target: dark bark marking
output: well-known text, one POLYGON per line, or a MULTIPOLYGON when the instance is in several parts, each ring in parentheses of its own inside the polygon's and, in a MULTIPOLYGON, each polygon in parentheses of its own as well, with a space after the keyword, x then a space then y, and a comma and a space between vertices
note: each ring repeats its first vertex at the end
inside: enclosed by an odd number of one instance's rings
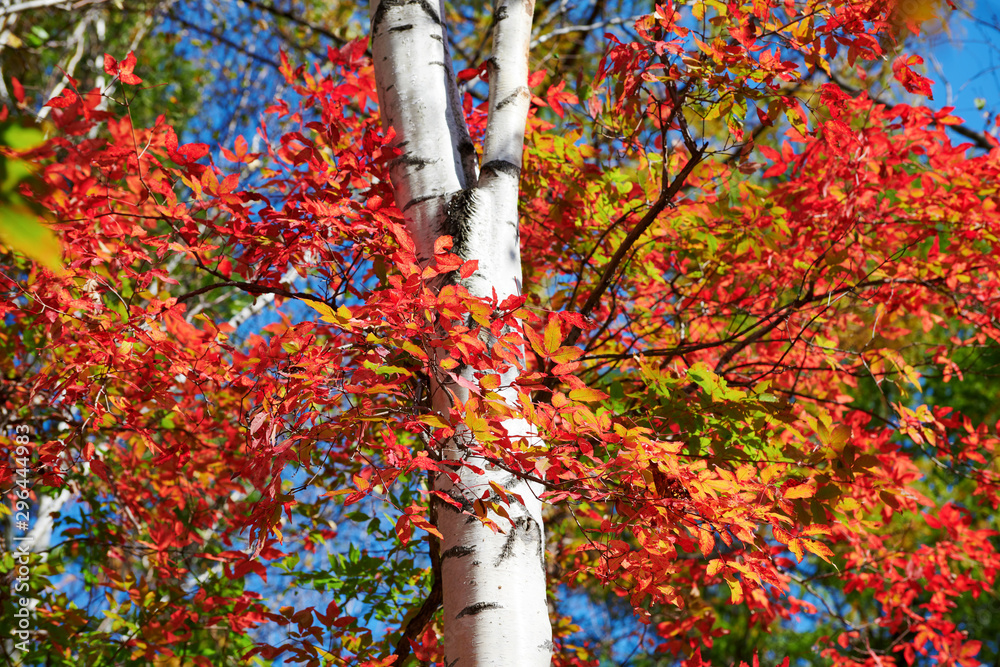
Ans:
POLYGON ((495 602, 479 602, 468 606, 459 613, 456 618, 461 618, 465 616, 470 616, 478 614, 491 609, 499 609, 503 606, 495 602))
POLYGON ((462 558, 475 552, 475 548, 467 546, 455 546, 445 551, 441 556, 442 561, 448 558, 462 558))
POLYGON ((517 475, 513 474, 510 474, 496 482, 506 490, 510 490, 524 482, 517 475))
POLYGON ((414 205, 429 200, 439 197, 440 195, 433 194, 435 195, 427 195, 415 198, 411 200, 403 207, 402 211, 404 212, 414 205))
POLYGON ((437 159, 428 159, 415 156, 411 154, 407 154, 396 158, 390 161, 388 165, 391 170, 398 165, 416 167, 417 172, 428 165, 438 161, 437 159))
POLYGON ((507 7, 506 5, 502 5, 498 7, 494 14, 494 24, 508 18, 507 7))
POLYGON ((441 25, 441 21, 439 16, 433 6, 426 0, 382 0, 371 21, 372 34, 375 35, 390 9, 403 7, 409 4, 417 4, 431 19, 436 25, 441 25))
POLYGON ((550 652, 554 650, 554 645, 551 640, 547 640, 538 646, 539 650, 550 652))
POLYGON ((519 166, 513 164, 505 160, 493 160, 482 166, 482 173, 490 172, 494 174, 502 173, 518 179, 521 170, 519 166))
POLYGON ((546 573, 546 565, 544 547, 544 540, 543 540, 540 526, 531 518, 531 527, 530 534, 537 543, 537 550, 536 552, 542 573, 546 573))
POLYGON ((500 71, 501 67, 499 61, 495 56, 491 56, 491 57, 487 59, 486 63, 489 70, 489 73, 491 76, 495 73, 500 71))
POLYGON ((389 31, 390 33, 395 32, 402 32, 407 31, 413 29, 413 24, 407 24, 403 25, 390 28, 389 31))
POLYGON ((456 666, 458 662, 458 657, 454 660, 449 662, 446 656, 444 658, 444 667, 454 667, 456 666))
POLYGON ((494 567, 498 567, 503 561, 509 558, 513 555, 514 545, 517 538, 518 528, 517 523, 521 522, 517 519, 515 525, 511 527, 507 534, 505 541, 500 553, 497 557, 494 563, 494 567))
POLYGON ((443 61, 432 61, 434 62, 430 62, 427 64, 433 66, 435 65, 443 67, 447 67, 443 61))
POLYGON ((518 88, 511 94, 502 100, 496 105, 496 109, 498 110, 516 101, 517 97, 523 95, 530 99, 530 92, 527 87, 523 86, 518 88))
POLYGON ((443 36, 439 34, 431 34, 430 37, 438 41, 443 42, 443 36))

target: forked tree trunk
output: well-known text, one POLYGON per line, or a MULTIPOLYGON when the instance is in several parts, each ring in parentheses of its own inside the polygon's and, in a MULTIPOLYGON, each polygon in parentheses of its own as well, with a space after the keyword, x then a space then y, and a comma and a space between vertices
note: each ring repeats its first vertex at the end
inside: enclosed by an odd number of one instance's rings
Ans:
MULTIPOLYGON (((479 270, 463 283, 474 296, 504 298, 522 291, 518 220, 518 186, 525 125, 530 97, 527 82, 533 0, 495 0, 492 53, 489 63, 489 115, 481 170, 465 123, 452 68, 442 2, 431 0, 373 0, 371 7, 371 40, 383 124, 394 129, 396 145, 403 151, 390 169, 397 205, 403 210, 421 261, 432 259, 435 239, 444 234, 453 236, 456 255, 479 261, 479 270)), ((437 525, 442 534, 441 559, 445 664, 451 667, 540 667, 550 665, 552 643, 546 601, 543 527, 538 489, 468 453, 469 432, 459 432, 441 456, 464 461, 486 471, 483 475, 462 467, 459 485, 440 475, 435 487, 470 508, 474 499, 490 495, 491 480, 524 498, 507 509, 514 524, 494 515, 503 532, 498 533, 442 502, 437 509, 437 525)), ((435 409, 447 414, 456 398, 464 403, 469 393, 455 385, 439 384, 431 388, 435 409)), ((536 437, 525 422, 511 419, 504 425, 512 439, 536 437)), ((515 368, 502 376, 503 396, 513 403, 517 395, 508 386, 517 376, 515 368)))

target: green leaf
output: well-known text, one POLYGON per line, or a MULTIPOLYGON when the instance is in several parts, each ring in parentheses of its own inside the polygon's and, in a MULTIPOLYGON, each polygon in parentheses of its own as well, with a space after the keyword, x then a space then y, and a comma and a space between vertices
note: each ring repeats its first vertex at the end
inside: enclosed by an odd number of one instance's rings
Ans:
POLYGON ((53 232, 38 220, 37 216, 26 207, 0 201, 0 241, 9 248, 25 255, 57 273, 62 270, 61 256, 62 252, 61 244, 53 232))
POLYGON ((44 142, 44 135, 42 131, 33 127, 26 127, 19 125, 8 125, 2 132, 2 143, 7 146, 16 150, 27 150, 36 147, 44 142))

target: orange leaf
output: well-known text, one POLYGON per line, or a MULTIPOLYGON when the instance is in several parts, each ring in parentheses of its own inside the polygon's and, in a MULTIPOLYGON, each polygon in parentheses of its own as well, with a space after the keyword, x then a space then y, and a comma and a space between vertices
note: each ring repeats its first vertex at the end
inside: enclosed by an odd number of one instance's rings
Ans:
POLYGON ((783 493, 784 499, 802 499, 812 497, 815 493, 815 489, 807 484, 801 484, 796 486, 784 489, 783 493))

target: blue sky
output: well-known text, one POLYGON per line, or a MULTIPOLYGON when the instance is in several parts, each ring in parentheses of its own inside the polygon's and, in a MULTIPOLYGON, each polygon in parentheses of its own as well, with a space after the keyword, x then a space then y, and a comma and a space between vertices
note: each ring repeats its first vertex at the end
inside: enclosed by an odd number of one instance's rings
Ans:
POLYGON ((952 16, 949 34, 942 32, 932 36, 924 43, 917 42, 913 50, 924 57, 928 67, 928 75, 935 81, 932 107, 955 106, 957 115, 964 118, 970 129, 980 131, 986 128, 986 116, 1000 112, 1000 29, 987 25, 1000 23, 997 17, 1000 10, 991 0, 978 3, 974 10, 975 20, 961 14, 952 16), (976 99, 986 102, 984 109, 977 109, 976 99))

